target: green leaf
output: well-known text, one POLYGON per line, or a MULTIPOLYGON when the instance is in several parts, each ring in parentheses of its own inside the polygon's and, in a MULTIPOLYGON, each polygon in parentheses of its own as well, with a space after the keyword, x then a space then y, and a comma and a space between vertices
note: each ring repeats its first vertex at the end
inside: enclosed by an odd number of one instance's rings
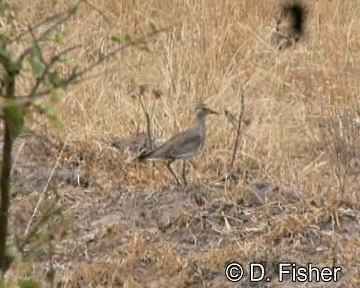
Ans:
POLYGON ((236 130, 237 128, 236 117, 229 111, 227 110, 225 110, 225 115, 229 123, 231 123, 236 130))
POLYGON ((143 36, 133 36, 129 34, 123 34, 123 35, 116 36, 118 35, 112 36, 111 35, 111 40, 119 44, 125 45, 126 44, 130 44, 128 43, 134 42, 133 44, 140 49, 149 52, 151 51, 145 37, 143 36))
POLYGON ((12 55, 11 51, 6 50, 6 46, 2 45, 1 47, 0 45, 0 62, 3 67, 11 74, 18 74, 21 69, 21 64, 16 62, 12 60, 13 55, 12 55))
POLYGON ((29 61, 33 71, 36 77, 39 77, 43 72, 45 68, 45 66, 43 62, 42 61, 42 53, 40 45, 37 43, 33 45, 33 46, 30 53, 29 61))
POLYGON ((251 124, 252 121, 251 118, 245 118, 245 120, 244 118, 242 122, 246 125, 247 125, 247 126, 251 124))
POLYGON ((145 38, 146 37, 142 37, 141 39, 140 37, 140 43, 137 45, 139 49, 143 50, 147 52, 150 52, 151 51, 149 46, 145 38))
POLYGON ((18 284, 20 288, 41 288, 41 284, 38 282, 30 278, 28 279, 20 279, 18 280, 18 284))
POLYGON ((9 39, 5 34, 1 33, 0 34, 0 47, 5 47, 9 39))
POLYGON ((10 129, 10 133, 12 138, 15 139, 19 136, 23 129, 24 125, 24 114, 19 104, 18 104, 13 100, 7 100, 6 107, 5 105, 4 112, 4 116, 5 120, 8 124, 10 129))
POLYGON ((119 44, 126 44, 134 40, 132 36, 131 35, 126 33, 127 34, 116 36, 111 36, 111 40, 119 44))
POLYGON ((64 126, 63 122, 60 116, 57 112, 52 106, 45 104, 34 104, 34 106, 38 111, 39 113, 44 114, 45 114, 55 127, 59 129, 62 129, 64 126))
POLYGON ((50 101, 53 103, 58 103, 61 99, 60 91, 59 89, 55 89, 50 93, 49 97, 50 95, 50 101))
POLYGON ((63 35, 59 32, 57 32, 54 37, 54 42, 57 44, 62 44, 64 43, 64 39, 63 35))
POLYGON ((49 72, 48 75, 48 79, 50 83, 51 83, 54 88, 57 88, 61 86, 62 84, 62 80, 60 76, 58 71, 56 70, 49 72))

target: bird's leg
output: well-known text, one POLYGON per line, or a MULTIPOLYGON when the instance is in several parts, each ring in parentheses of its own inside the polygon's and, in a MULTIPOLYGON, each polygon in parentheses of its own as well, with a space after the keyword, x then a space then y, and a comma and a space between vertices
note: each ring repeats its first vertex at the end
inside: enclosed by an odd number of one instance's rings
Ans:
POLYGON ((174 159, 170 160, 169 160, 166 165, 166 166, 170 172, 176 180, 177 184, 179 185, 181 184, 179 180, 176 175, 172 169, 170 165, 171 165, 174 160, 174 159))
POLYGON ((185 187, 187 185, 185 169, 186 167, 186 160, 183 160, 183 167, 182 176, 185 187))

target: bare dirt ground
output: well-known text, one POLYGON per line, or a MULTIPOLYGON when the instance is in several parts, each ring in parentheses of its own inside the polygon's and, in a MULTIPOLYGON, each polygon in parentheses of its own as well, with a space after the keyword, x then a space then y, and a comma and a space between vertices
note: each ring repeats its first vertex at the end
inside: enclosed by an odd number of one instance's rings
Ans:
MULTIPOLYGON (((64 129, 56 129, 41 115, 28 113, 27 130, 16 142, 13 156, 10 243, 19 246, 30 234, 31 238, 17 257, 6 276, 8 287, 15 287, 18 278, 34 278, 47 287, 114 287, 360 287, 360 281, 360 101, 360 40, 360 3, 356 1, 304 1, 308 10, 307 26, 303 37, 296 45, 280 51, 270 41, 280 1, 212 1, 95 1, 84 1, 76 17, 60 29, 62 40, 57 46, 82 45, 63 65, 89 63, 114 46, 110 36, 128 34, 141 35, 163 27, 172 27, 148 42, 150 52, 135 48, 127 49, 105 65, 106 71, 99 69, 97 77, 65 91, 62 99, 55 107, 63 119, 64 129), (187 171, 189 186, 177 186, 162 163, 145 165, 132 161, 142 144, 136 137, 146 132, 146 122, 137 98, 141 89, 146 89, 145 103, 150 107, 155 100, 151 131, 158 144, 190 124, 196 103, 203 102, 221 114, 208 120, 208 137, 203 153, 191 161, 187 171), (296 262, 301 267, 311 262, 318 267, 342 267, 341 277, 337 283, 291 282, 288 276, 282 284, 277 282, 280 261, 296 262), (272 282, 249 283, 247 271, 240 283, 231 283, 225 279, 224 268, 230 261, 238 261, 246 266, 251 262, 263 263, 272 282), (245 106, 241 135, 234 165, 230 167, 236 133, 223 111, 239 114, 239 95, 245 90, 245 106), (39 223, 43 223, 38 230, 31 230, 39 223)), ((17 1, 17 16, 5 21, 2 29, 21 31, 26 25, 69 6, 71 1, 17 1)), ((20 95, 27 83, 25 76, 18 88, 20 95)))
MULTIPOLYGON (((242 263, 257 262, 266 265, 267 276, 278 279, 278 262, 289 261, 305 266, 309 261, 320 267, 342 267, 341 280, 330 287, 355 287, 359 277, 359 227, 360 215, 355 203, 340 203, 336 214, 331 215, 321 193, 309 199, 297 191, 280 188, 271 183, 259 182, 231 189, 237 183, 228 183, 230 190, 224 194, 224 182, 193 184, 183 187, 169 184, 156 191, 128 189, 110 166, 100 164, 108 161, 107 157, 112 157, 115 165, 123 161, 120 153, 113 149, 100 153, 96 146, 79 155, 75 144, 54 143, 40 134, 29 133, 20 139, 13 177, 13 190, 20 192, 13 197, 13 216, 16 220, 16 231, 24 231, 45 184, 50 183, 43 202, 48 202, 55 193, 58 198, 57 206, 61 205, 61 216, 55 216, 35 240, 25 247, 25 261, 17 265, 23 275, 28 275, 45 282, 50 263, 56 271, 58 287, 234 287, 225 280, 224 267, 227 262, 238 261, 242 263), (100 173, 105 173, 110 181, 105 181, 108 187, 95 178, 100 173), (104 171, 91 172, 91 168, 102 167, 104 171)), ((242 287, 279 287, 279 282, 269 284, 241 283, 242 287)), ((281 284, 285 287, 304 287, 301 283, 295 284, 287 277, 285 282, 281 284)), ((306 287, 326 287, 318 283, 308 283, 306 287)))

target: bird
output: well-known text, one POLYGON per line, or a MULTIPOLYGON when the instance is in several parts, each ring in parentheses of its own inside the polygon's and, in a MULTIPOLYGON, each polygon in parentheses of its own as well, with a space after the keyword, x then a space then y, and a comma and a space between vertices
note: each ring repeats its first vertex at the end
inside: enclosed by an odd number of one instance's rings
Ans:
POLYGON ((138 162, 148 162, 160 160, 167 160, 166 166, 167 168, 175 179, 178 185, 181 185, 181 183, 170 165, 176 160, 183 159, 183 165, 182 178, 184 185, 187 185, 185 173, 186 160, 199 154, 202 150, 205 142, 206 134, 206 127, 205 123, 208 114, 217 114, 219 113, 208 108, 203 104, 197 106, 195 110, 196 116, 195 125, 180 133, 174 135, 168 140, 160 146, 149 152, 141 153, 138 157, 138 162))

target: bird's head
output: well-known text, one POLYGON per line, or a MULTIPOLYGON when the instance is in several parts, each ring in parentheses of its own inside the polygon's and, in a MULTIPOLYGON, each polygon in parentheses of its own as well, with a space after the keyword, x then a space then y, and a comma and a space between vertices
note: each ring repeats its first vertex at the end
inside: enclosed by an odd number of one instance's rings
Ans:
POLYGON ((196 112, 197 117, 202 117, 200 118, 207 116, 209 114, 216 114, 216 115, 219 113, 208 108, 204 105, 198 105, 195 110, 196 112))

